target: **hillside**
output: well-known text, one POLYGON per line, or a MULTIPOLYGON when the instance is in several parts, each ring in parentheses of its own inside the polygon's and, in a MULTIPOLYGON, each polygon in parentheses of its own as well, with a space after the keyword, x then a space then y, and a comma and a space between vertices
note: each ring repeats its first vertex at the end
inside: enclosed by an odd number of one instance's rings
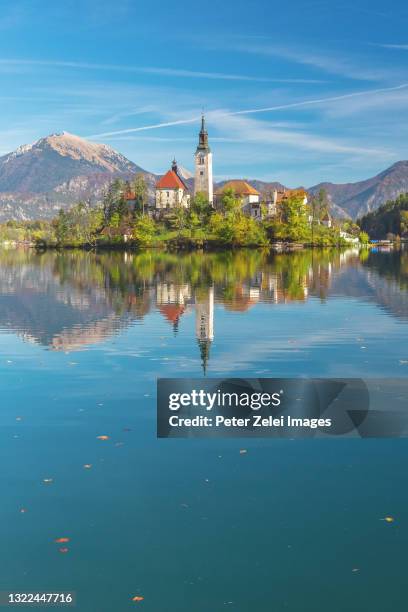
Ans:
POLYGON ((361 218, 359 222, 361 229, 369 234, 370 238, 381 239, 389 238, 390 234, 396 236, 400 236, 406 238, 408 234, 408 194, 400 195, 395 201, 389 201, 374 211, 369 213, 361 218))
POLYGON ((312 194, 316 194, 322 187, 327 191, 332 203, 342 209, 354 219, 362 216, 376 209, 389 200, 393 200, 403 193, 408 192, 408 161, 401 161, 396 163, 389 168, 377 175, 369 179, 355 183, 337 184, 326 182, 313 186, 309 190, 312 194))
POLYGON ((102 198, 103 192, 115 176, 127 179, 139 172, 144 173, 151 191, 156 177, 152 174, 147 172, 107 145, 92 143, 72 134, 64 132, 43 138, 32 144, 22 146, 7 155, 0 157, 0 220, 16 219, 51 218, 62 207, 68 207, 80 199, 86 199, 92 202, 97 202, 102 198))

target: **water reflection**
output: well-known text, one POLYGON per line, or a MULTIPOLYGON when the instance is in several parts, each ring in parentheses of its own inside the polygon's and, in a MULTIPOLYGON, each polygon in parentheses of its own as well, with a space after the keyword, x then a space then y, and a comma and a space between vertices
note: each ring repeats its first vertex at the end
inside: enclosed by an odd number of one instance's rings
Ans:
POLYGON ((310 299, 328 300, 332 295, 373 301, 393 316, 406 320, 408 313, 408 254, 402 251, 387 253, 371 253, 357 250, 339 251, 312 251, 275 255, 259 251, 243 251, 206 254, 196 253, 181 255, 158 252, 126 253, 47 252, 40 255, 32 250, 0 252, 0 326, 2 330, 17 333, 27 340, 56 350, 71 351, 99 342, 154 313, 160 313, 177 334, 182 328, 184 316, 189 313, 195 317, 195 335, 204 371, 206 370, 215 334, 215 305, 222 305, 227 311, 243 314, 260 303, 274 305, 304 302, 310 299))

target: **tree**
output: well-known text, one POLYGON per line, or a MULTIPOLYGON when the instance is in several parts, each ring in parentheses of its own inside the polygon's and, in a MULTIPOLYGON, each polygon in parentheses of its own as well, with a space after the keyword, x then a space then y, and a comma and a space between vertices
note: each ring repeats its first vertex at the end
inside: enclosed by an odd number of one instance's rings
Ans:
POLYGON ((318 193, 316 197, 312 199, 312 203, 314 200, 316 209, 315 212, 317 216, 317 220, 322 220, 329 212, 330 205, 329 202, 327 190, 323 188, 321 188, 318 193))
POLYGON ((93 208, 88 203, 80 202, 67 211, 60 210, 55 226, 56 237, 58 244, 80 245, 84 244, 95 245, 99 232, 102 228, 104 219, 103 210, 100 208, 93 208))
POLYGON ((195 214, 198 218, 201 224, 206 223, 213 211, 212 207, 208 199, 204 193, 198 192, 192 199, 190 204, 190 208, 191 212, 195 214))
POLYGON ((301 241, 308 240, 310 235, 310 229, 308 221, 307 205, 304 203, 304 199, 302 195, 293 195, 283 200, 281 205, 283 226, 281 229, 285 235, 280 237, 292 241, 301 241))
POLYGON ((171 228, 178 231, 179 236, 182 231, 186 227, 187 223, 187 216, 186 211, 182 206, 174 207, 168 217, 168 220, 171 228))
POLYGON ((366 232, 362 231, 361 231, 359 235, 359 239, 362 244, 368 244, 369 242, 369 236, 366 232))
POLYGON ((142 173, 138 173, 133 181, 132 188, 135 195, 135 214, 140 213, 144 215, 147 202, 147 198, 148 194, 147 187, 144 175, 142 173))
POLYGON ((222 210, 226 213, 230 213, 234 215, 240 211, 242 207, 242 200, 236 196, 235 191, 231 188, 229 188, 224 190, 222 194, 221 199, 222 210))
POLYGON ((152 243, 156 230, 156 225, 150 217, 146 215, 142 215, 138 217, 134 225, 133 236, 134 240, 141 246, 148 246, 152 243))
POLYGON ((105 222, 109 224, 111 218, 115 213, 119 213, 120 219, 128 213, 128 208, 127 203, 124 197, 126 186, 125 182, 121 178, 116 178, 109 186, 103 200, 103 207, 105 222))
POLYGON ((56 235, 57 243, 64 244, 68 235, 69 230, 69 226, 68 222, 67 215, 63 209, 60 209, 57 218, 55 222, 55 231, 56 235))

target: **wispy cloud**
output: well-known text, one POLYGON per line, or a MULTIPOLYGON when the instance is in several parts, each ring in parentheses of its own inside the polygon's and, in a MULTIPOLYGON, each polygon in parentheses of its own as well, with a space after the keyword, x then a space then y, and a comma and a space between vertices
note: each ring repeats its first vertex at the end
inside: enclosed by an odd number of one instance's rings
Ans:
POLYGON ((196 122, 200 119, 200 115, 196 115, 187 119, 183 119, 174 121, 169 121, 161 123, 127 129, 101 133, 87 136, 85 137, 90 139, 103 138, 132 133, 155 129, 160 129, 160 128, 191 123, 196 122))
MULTIPOLYGON (((211 118, 223 116, 224 117, 272 112, 325 104, 360 97, 371 97, 379 94, 393 92, 406 89, 408 88, 408 83, 404 83, 397 86, 372 90, 368 90, 335 96, 325 97, 259 108, 253 108, 234 111, 209 111, 206 115, 211 118)), ((200 116, 196 114, 193 116, 173 121, 170 121, 120 130, 98 133, 86 137, 93 139, 111 137, 125 134, 129 134, 148 130, 157 129, 196 122, 200 116)))
POLYGON ((320 79, 292 78, 277 78, 264 76, 250 75, 234 74, 218 72, 210 72, 162 67, 140 66, 120 65, 70 61, 48 60, 14 59, 0 58, 0 66, 4 70, 10 71, 14 69, 21 71, 22 68, 38 67, 59 68, 102 71, 107 72, 137 73, 171 77, 205 79, 231 81, 244 81, 253 82, 299 84, 320 84, 326 82, 320 79))
POLYGON ((368 90, 335 96, 307 100, 291 103, 261 108, 249 109, 234 112, 230 114, 248 114, 269 112, 309 106, 318 105, 345 100, 352 98, 363 97, 371 97, 381 93, 386 93, 401 90, 408 88, 408 82, 397 86, 376 89, 374 90, 368 90))
POLYGON ((408 50, 408 44, 377 44, 374 46, 377 46, 383 48, 389 49, 404 50, 408 50))
POLYGON ((241 42, 236 40, 230 41, 226 40, 218 43, 220 49, 243 53, 260 55, 280 58, 300 65, 307 66, 323 71, 328 74, 340 76, 353 80, 368 81, 382 81, 394 78, 401 78, 401 73, 394 69, 379 66, 373 67, 372 57, 368 63, 364 58, 346 57, 344 53, 337 52, 335 55, 329 51, 327 53, 317 52, 309 48, 281 45, 263 40, 251 40, 245 39, 241 42))
POLYGON ((379 150, 372 147, 365 147, 351 143, 344 142, 340 140, 326 137, 315 134, 310 131, 288 130, 277 129, 269 126, 267 122, 231 114, 221 112, 211 114, 211 121, 213 125, 228 132, 238 137, 247 143, 251 142, 259 144, 288 146, 295 149, 299 149, 316 151, 322 153, 333 153, 367 155, 385 155, 384 149, 379 150))

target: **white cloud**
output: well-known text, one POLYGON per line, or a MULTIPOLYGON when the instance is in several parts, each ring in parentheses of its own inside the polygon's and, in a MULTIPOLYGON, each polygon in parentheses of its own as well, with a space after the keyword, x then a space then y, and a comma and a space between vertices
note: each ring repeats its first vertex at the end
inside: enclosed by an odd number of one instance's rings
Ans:
POLYGON ((408 44, 379 44, 375 46, 378 46, 384 48, 391 49, 404 50, 408 50, 408 44))
POLYGON ((381 67, 377 66, 373 69, 373 64, 372 57, 368 62, 361 58, 349 58, 342 56, 337 52, 335 56, 330 52, 322 54, 306 48, 297 48, 293 45, 287 46, 276 44, 270 42, 244 39, 244 41, 240 43, 236 41, 232 42, 221 42, 219 46, 223 49, 244 53, 268 56, 273 57, 279 57, 286 60, 300 65, 304 65, 321 70, 329 74, 341 76, 350 79, 364 81, 388 81, 393 78, 401 78, 401 72, 387 67, 381 67))
POLYGON ((96 71, 150 74, 154 75, 185 78, 206 79, 228 81, 246 81, 250 82, 314 84, 320 84, 326 82, 319 79, 293 78, 277 78, 260 76, 201 71, 160 67, 105 64, 58 60, 36 60, 26 59, 0 58, 0 68, 9 72, 16 70, 20 72, 25 68, 39 68, 43 67, 60 69, 60 68, 96 71))

